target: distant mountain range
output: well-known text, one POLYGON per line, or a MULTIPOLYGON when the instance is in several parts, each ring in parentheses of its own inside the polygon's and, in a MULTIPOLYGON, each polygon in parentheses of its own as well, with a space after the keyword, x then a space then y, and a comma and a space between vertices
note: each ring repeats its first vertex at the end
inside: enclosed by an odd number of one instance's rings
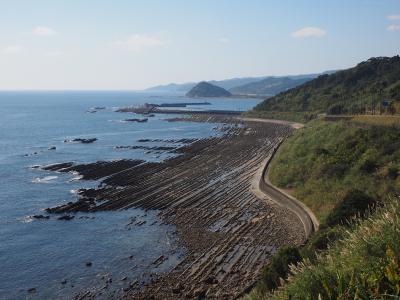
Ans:
MULTIPOLYGON (((180 93, 185 94, 195 86, 199 82, 190 82, 186 83, 178 84, 173 83, 166 85, 160 85, 153 87, 151 87, 145 90, 147 92, 176 93, 180 93)), ((206 81, 209 83, 223 88, 227 90, 237 86, 244 85, 249 83, 258 81, 266 77, 246 77, 244 78, 234 78, 225 80, 215 81, 217 80, 206 81)))
POLYGON ((207 82, 200 82, 195 86, 188 92, 186 94, 187 97, 229 97, 233 95, 230 92, 223 88, 207 82))
POLYGON ((297 79, 293 79, 289 77, 268 77, 259 81, 252 82, 239 86, 230 89, 230 93, 241 95, 250 95, 248 94, 259 95, 272 96, 284 91, 302 84, 314 78, 315 77, 308 77, 297 79))
MULTIPOLYGON (((295 87, 324 74, 330 74, 336 71, 327 71, 327 72, 315 74, 311 74, 283 76, 273 76, 253 77, 235 78, 217 81, 216 80, 206 81, 209 83, 227 90, 232 94, 241 95, 273 96, 279 93, 295 87)), ((161 85, 149 88, 144 91, 148 92, 165 93, 185 94, 198 84, 195 82, 187 82, 189 83, 177 84, 173 83, 166 85, 161 85)))

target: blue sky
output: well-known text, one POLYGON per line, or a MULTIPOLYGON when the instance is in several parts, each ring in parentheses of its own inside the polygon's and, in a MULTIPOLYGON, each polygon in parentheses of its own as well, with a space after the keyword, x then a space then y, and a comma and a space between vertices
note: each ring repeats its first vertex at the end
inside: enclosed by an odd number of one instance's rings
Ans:
POLYGON ((116 0, 112 1, 96 0, 34 0, 0 0, 0 89, 92 89, 139 89, 154 85, 167 83, 231 78, 235 77, 311 73, 350 67, 373 56, 392 56, 400 53, 400 0, 278 0, 203 0, 199 1, 181 0, 152 0, 140 1, 116 0))

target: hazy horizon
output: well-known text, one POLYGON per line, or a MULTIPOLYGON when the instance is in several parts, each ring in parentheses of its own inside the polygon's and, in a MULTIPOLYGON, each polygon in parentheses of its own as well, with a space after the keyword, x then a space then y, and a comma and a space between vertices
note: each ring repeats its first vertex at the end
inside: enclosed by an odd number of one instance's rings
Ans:
POLYGON ((29 2, 17 0, 13 1, 1 1, 0 24, 0 90, 12 91, 19 90, 73 90, 80 91, 121 90, 136 91, 159 85, 245 77, 278 76, 317 73, 351 67, 371 57, 398 55, 400 47, 400 2, 396 0, 375 0, 337 1, 329 3, 313 0, 275 2, 255 0, 245 2, 237 1, 212 1, 192 2, 151 0, 144 3, 140 1, 118 1, 117 5, 107 1, 66 2, 43 0, 29 2))
MULTIPOLYGON (((340 71, 339 70, 324 70, 319 72, 315 72, 294 74, 270 75, 244 76, 238 76, 226 78, 222 78, 214 79, 216 78, 208 79, 203 79, 196 81, 169 82, 162 83, 149 86, 147 86, 141 89, 125 88, 117 88, 115 89, 111 88, 101 89, 103 88, 93 89, 77 89, 73 88, 61 89, 0 89, 0 92, 16 92, 14 91, 21 92, 61 92, 65 91, 70 92, 95 92, 99 91, 104 92, 119 92, 117 91, 126 92, 146 92, 148 89, 159 86, 166 86, 172 84, 180 85, 184 84, 197 83, 203 81, 209 82, 214 81, 220 81, 236 79, 247 78, 277 77, 310 75, 333 71, 340 71)), ((349 66, 350 68, 354 66, 349 66)))

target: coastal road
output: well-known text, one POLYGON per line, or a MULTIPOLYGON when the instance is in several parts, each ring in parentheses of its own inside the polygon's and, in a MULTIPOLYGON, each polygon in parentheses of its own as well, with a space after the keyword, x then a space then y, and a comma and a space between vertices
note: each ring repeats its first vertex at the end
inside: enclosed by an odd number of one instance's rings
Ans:
MULTIPOLYGON (((319 227, 319 222, 315 215, 306 205, 284 191, 275 186, 270 182, 269 177, 270 163, 284 139, 280 139, 282 140, 277 144, 273 150, 262 163, 261 166, 255 175, 252 182, 251 190, 258 198, 271 201, 280 206, 288 209, 298 216, 298 217, 302 222, 307 239, 315 231, 317 231, 319 227)), ((239 118, 240 120, 250 122, 248 121, 256 122, 282 124, 280 125, 288 125, 296 129, 304 128, 304 124, 280 120, 252 118, 239 118)))
POLYGON ((286 125, 290 126, 295 129, 299 129, 304 127, 304 124, 300 123, 293 122, 289 121, 272 119, 253 118, 243 117, 237 117, 237 119, 246 122, 255 122, 268 123, 275 124, 286 125))

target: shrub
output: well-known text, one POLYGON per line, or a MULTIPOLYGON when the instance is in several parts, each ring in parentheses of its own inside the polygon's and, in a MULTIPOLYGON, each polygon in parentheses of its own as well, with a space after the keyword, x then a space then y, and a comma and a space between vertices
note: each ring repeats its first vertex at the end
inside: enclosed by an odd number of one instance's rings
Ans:
POLYGON ((399 171, 397 166, 392 165, 388 167, 388 177, 391 179, 396 179, 398 175, 398 173, 399 171))
POLYGON ((331 106, 328 109, 328 114, 336 115, 340 114, 345 113, 345 110, 343 105, 339 104, 335 104, 331 106))
POLYGON ((341 237, 341 232, 340 228, 336 226, 331 228, 329 227, 323 226, 320 230, 314 233, 310 238, 305 246, 301 250, 302 259, 306 258, 311 260, 315 260, 317 252, 328 249, 328 245, 337 240, 341 237))
POLYGON ((288 280, 283 287, 273 295, 268 295, 268 299, 399 299, 400 293, 400 204, 397 200, 391 201, 383 207, 378 209, 368 218, 347 230, 343 230, 343 237, 317 258, 316 262, 309 262, 305 261, 299 264, 294 268, 288 280))
POLYGON ((279 250, 277 254, 274 255, 271 261, 264 269, 262 273, 262 278, 261 285, 264 290, 271 290, 275 289, 279 286, 280 282, 280 278, 286 278, 288 274, 289 270, 289 265, 298 263, 301 259, 300 253, 297 247, 286 247, 279 250))

